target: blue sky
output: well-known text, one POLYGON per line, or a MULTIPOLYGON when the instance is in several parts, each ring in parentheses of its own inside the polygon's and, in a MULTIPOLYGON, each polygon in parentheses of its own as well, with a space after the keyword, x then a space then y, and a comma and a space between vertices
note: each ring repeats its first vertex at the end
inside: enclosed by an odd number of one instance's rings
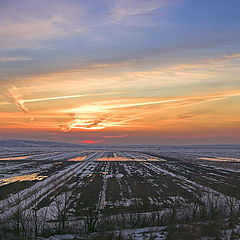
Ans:
POLYGON ((239 10, 240 1, 215 1, 163 1, 159 0, 153 1, 100 1, 33 1, 3 1, 1 3, 1 29, 3 29, 1 36, 1 60, 14 59, 17 61, 1 61, 2 71, 7 74, 19 73, 26 74, 45 71, 49 72, 65 68, 84 66, 98 62, 133 61, 140 58, 156 58, 161 62, 166 57, 173 61, 183 57, 188 60, 209 56, 233 53, 239 50, 240 31, 238 30, 240 21, 239 10))

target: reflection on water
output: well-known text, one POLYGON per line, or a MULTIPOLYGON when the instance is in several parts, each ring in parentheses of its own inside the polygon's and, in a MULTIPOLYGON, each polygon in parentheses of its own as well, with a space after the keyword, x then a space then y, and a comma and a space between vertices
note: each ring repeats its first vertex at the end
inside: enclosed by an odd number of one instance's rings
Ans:
POLYGON ((149 161, 160 161, 167 162, 165 161, 167 160, 163 159, 158 158, 160 159, 154 158, 150 158, 146 160, 149 161))
POLYGON ((84 157, 79 157, 67 160, 70 161, 81 161, 85 160, 86 156, 82 156, 84 157))
POLYGON ((233 162, 231 161, 236 162, 240 162, 240 159, 234 158, 220 157, 201 157, 197 159, 201 160, 216 161, 223 161, 227 162, 229 161, 233 162))
POLYGON ((10 157, 4 158, 0 158, 0 160, 23 160, 28 158, 30 156, 21 156, 17 157, 10 157))
POLYGON ((40 180, 41 180, 47 177, 48 176, 40 176, 35 173, 33 174, 19 176, 15 176, 10 178, 2 179, 0 179, 0 186, 15 182, 27 181, 40 180))

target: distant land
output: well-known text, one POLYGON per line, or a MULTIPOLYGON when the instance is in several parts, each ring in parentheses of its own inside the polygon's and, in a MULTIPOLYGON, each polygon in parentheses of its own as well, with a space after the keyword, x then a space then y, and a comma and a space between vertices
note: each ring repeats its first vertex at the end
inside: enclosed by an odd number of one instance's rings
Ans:
POLYGON ((215 149, 213 148, 220 149, 240 149, 240 144, 229 144, 201 145, 162 145, 158 144, 140 145, 116 145, 94 144, 81 144, 65 142, 42 141, 33 140, 17 139, 16 139, 9 139, 5 140, 0 140, 0 147, 88 147, 97 148, 95 147, 104 148, 108 148, 113 146, 115 147, 122 148, 120 147, 128 148, 132 148, 139 147, 144 148, 144 147, 148 148, 151 147, 168 148, 185 149, 190 148, 197 149, 195 148, 204 149, 215 149))

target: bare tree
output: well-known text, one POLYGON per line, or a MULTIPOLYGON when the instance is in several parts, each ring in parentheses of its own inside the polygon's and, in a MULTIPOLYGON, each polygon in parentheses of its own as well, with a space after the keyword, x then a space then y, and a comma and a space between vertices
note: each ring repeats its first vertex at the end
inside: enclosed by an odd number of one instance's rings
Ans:
POLYGON ((85 210, 85 215, 83 220, 84 222, 85 228, 87 232, 94 232, 96 227, 97 222, 99 219, 99 217, 100 215, 98 210, 91 208, 87 208, 87 210, 85 210))
POLYGON ((66 227, 66 223, 68 219, 69 212, 71 203, 71 201, 73 194, 72 192, 63 192, 63 193, 54 198, 54 209, 53 209, 55 217, 58 222, 58 232, 61 233, 65 233, 66 227))
POLYGON ((13 225, 13 232, 15 236, 16 234, 17 239, 21 239, 22 236, 26 234, 27 226, 27 220, 28 218, 27 213, 28 212, 24 211, 24 206, 23 201, 20 196, 20 194, 16 194, 16 196, 15 197, 8 200, 9 206, 9 210, 6 215, 6 217, 9 217, 13 225))

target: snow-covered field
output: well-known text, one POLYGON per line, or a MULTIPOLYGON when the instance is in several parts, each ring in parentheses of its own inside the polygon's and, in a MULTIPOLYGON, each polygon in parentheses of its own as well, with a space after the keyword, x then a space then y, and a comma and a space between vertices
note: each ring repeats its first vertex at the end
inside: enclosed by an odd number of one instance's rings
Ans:
POLYGON ((125 218, 130 219, 137 214, 148 218, 157 212, 159 214, 164 214, 175 208, 180 215, 189 206, 194 207, 209 204, 209 198, 220 206, 224 206, 230 200, 238 203, 240 196, 239 186, 240 180, 240 173, 239 169, 240 159, 238 148, 224 149, 195 147, 195 148, 164 148, 155 146, 138 148, 134 147, 125 149, 118 147, 112 150, 108 148, 103 149, 55 148, 40 147, 24 148, 2 148, 0 154, 0 219, 11 219, 21 204, 22 212, 29 212, 32 208, 37 209, 38 217, 43 216, 50 226, 55 227, 61 220, 62 210, 64 214, 64 227, 72 228, 76 227, 82 231, 86 231, 86 221, 89 217, 98 219, 109 216, 116 222, 125 218))

